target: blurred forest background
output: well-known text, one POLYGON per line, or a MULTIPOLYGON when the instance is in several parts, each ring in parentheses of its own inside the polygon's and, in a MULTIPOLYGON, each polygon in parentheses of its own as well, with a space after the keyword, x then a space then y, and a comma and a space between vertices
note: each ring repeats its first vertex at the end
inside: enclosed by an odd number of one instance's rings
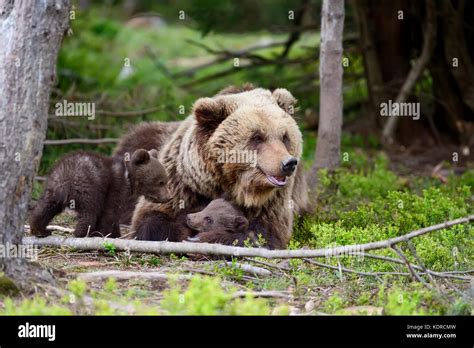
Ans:
MULTIPOLYGON (((129 125, 144 120, 174 120, 186 117, 193 102, 199 97, 212 95, 228 85, 249 82, 269 89, 283 87, 291 91, 299 101, 299 123, 305 134, 305 159, 312 159, 318 122, 319 100, 319 39, 321 0, 241 1, 90 1, 82 0, 75 3, 71 18, 71 29, 64 39, 58 62, 58 83, 51 100, 52 109, 47 139, 83 138, 117 138, 127 130, 129 125), (54 117, 54 105, 65 99, 70 102, 94 102, 97 119, 54 117)), ((472 158, 474 107, 474 67, 472 63, 474 50, 474 4, 469 1, 435 1, 437 14, 432 52, 424 70, 407 100, 421 104, 421 119, 414 122, 411 117, 401 118, 395 133, 397 144, 386 148, 394 161, 427 174, 427 165, 435 165, 445 159, 462 168, 466 160, 472 158), (457 162, 451 161, 453 152, 459 153, 457 162)), ((395 101, 414 61, 421 55, 426 12, 424 3, 405 0, 381 1, 347 1, 344 28, 343 57, 347 59, 344 65, 344 144, 380 149, 382 132, 386 118, 380 116, 380 104, 390 99, 395 101)), ((46 146, 41 173, 63 152, 83 148, 109 153, 114 145, 110 143, 99 145, 76 145, 46 146)))
MULTIPOLYGON (((345 2, 343 95, 344 101, 341 165, 334 173, 320 171, 316 214, 296 220, 289 249, 305 247, 317 248, 370 242, 398 236, 423 227, 472 214, 474 177, 473 165, 474 77, 474 2, 461 0, 391 1, 354 0, 345 2), (389 100, 395 101, 411 71, 422 60, 422 72, 406 96, 406 101, 421 103, 421 119, 401 116, 389 143, 381 135, 389 118, 380 116, 380 104, 389 100)), ((39 197, 41 179, 55 160, 66 152, 85 149, 110 154, 117 139, 134 124, 148 120, 170 121, 184 119, 196 98, 213 95, 226 86, 249 82, 265 88, 287 88, 298 99, 299 109, 296 116, 304 136, 304 165, 309 169, 314 158, 319 112, 319 59, 321 0, 214 1, 210 0, 116 1, 77 0, 71 13, 70 29, 64 38, 58 61, 58 83, 52 94, 47 139, 33 197, 39 197), (64 101, 95 103, 96 118, 55 116, 55 105, 64 101), (63 144, 64 139, 82 139, 81 143, 63 144), (90 139, 100 143, 87 144, 90 139)), ((449 272, 427 279, 428 287, 410 276, 403 264, 375 258, 342 257, 324 260, 325 265, 298 260, 274 264, 278 270, 271 277, 251 279, 238 270, 171 257, 143 255, 126 256, 111 249, 107 255, 82 254, 74 251, 56 253, 43 248, 40 256, 46 265, 73 272, 102 268, 151 269, 158 267, 179 272, 194 270, 212 276, 191 281, 189 288, 172 288, 159 298, 158 313, 195 314, 343 313, 352 314, 472 314, 472 288, 469 284, 474 267, 474 228, 467 223, 418 238, 402 248, 410 261, 437 272, 449 272), (215 275, 247 289, 281 291, 284 295, 258 303, 250 299, 236 305, 224 282, 215 279, 215 275), (179 293, 187 297, 185 303, 178 301, 179 293), (287 310, 280 312, 276 309, 283 304, 287 310), (342 271, 341 266, 359 271, 342 271), (287 302, 288 293, 295 297, 287 302)), ((138 284, 121 287, 112 282, 104 287, 116 302, 136 296, 152 306, 157 303, 156 291, 138 284)), ((6 313, 24 313, 35 307, 38 313, 49 313, 46 303, 40 301, 23 307, 6 306, 6 313)), ((70 306, 63 311, 77 313, 121 313, 111 307, 92 309, 70 306)), ((72 282, 71 289, 83 296, 86 285, 72 282)), ((391 250, 374 251, 375 256, 393 257, 391 250)), ((67 216, 56 220, 56 224, 67 225, 72 221, 67 216)), ((140 306, 132 313, 144 313, 140 306)))

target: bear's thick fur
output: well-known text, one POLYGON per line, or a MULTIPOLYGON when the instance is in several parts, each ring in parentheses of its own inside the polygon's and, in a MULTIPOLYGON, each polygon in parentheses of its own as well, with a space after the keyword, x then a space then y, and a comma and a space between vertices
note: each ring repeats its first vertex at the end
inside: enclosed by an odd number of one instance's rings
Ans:
POLYGON ((158 159, 158 151, 139 149, 134 152, 132 156, 126 154, 123 159, 117 157, 113 158, 90 152, 75 152, 67 155, 60 159, 51 170, 44 192, 34 208, 30 216, 31 234, 38 236, 46 236, 52 233, 45 228, 50 221, 67 207, 74 209, 78 214, 78 220, 74 233, 75 237, 98 236, 120 237, 119 220, 120 216, 130 220, 132 212, 129 207, 135 205, 139 196, 144 195, 150 200, 156 203, 165 202, 171 198, 167 187, 168 181, 166 171, 158 159))
POLYGON ((247 231, 249 224, 242 211, 236 206, 226 199, 220 198, 212 201, 200 212, 188 214, 186 218, 187 225, 193 230, 198 231, 197 235, 187 240, 195 242, 231 244, 236 240, 240 240, 247 231))
POLYGON ((306 209, 307 199, 306 186, 301 166, 296 166, 302 152, 302 135, 292 115, 296 99, 285 89, 268 90, 246 86, 242 89, 228 87, 212 98, 202 98, 196 101, 191 115, 182 122, 166 123, 156 122, 140 124, 122 138, 115 152, 118 155, 140 148, 155 148, 159 150, 159 157, 169 174, 172 199, 164 204, 157 204, 141 198, 136 206, 132 221, 132 228, 135 232, 134 238, 145 240, 161 240, 180 241, 194 234, 192 230, 183 231, 181 219, 185 218, 186 214, 199 211, 212 200, 218 198, 225 192, 229 194, 232 201, 239 207, 250 222, 249 229, 238 242, 241 246, 246 238, 252 239, 261 234, 266 241, 269 248, 286 248, 291 235, 294 213, 306 209))

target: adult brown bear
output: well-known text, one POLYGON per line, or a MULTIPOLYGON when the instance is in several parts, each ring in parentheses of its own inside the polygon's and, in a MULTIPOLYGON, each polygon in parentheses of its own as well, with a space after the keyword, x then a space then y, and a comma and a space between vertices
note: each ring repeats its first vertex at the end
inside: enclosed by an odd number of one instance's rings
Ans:
POLYGON ((248 232, 238 238, 237 244, 241 246, 247 238, 254 242, 261 234, 269 248, 285 248, 291 236, 294 212, 304 211, 307 204, 307 193, 302 168, 298 163, 302 152, 302 135, 292 115, 296 100, 286 89, 270 90, 246 87, 242 90, 227 88, 212 98, 201 98, 194 104, 192 114, 181 122, 166 123, 156 122, 140 124, 123 137, 114 154, 119 156, 139 148, 157 148, 160 153, 159 159, 168 171, 172 199, 164 204, 157 204, 141 198, 136 206, 132 220, 132 228, 135 239, 180 241, 192 235, 192 231, 183 224, 186 214, 201 210, 212 200, 226 193, 242 210, 250 222, 248 232))

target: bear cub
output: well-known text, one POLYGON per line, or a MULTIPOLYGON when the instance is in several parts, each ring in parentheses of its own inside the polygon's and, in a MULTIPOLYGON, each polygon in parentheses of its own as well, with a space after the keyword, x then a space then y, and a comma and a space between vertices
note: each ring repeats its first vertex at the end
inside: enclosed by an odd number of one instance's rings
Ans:
POLYGON ((90 152, 75 152, 67 155, 57 162, 50 172, 45 190, 30 215, 31 234, 44 238, 52 233, 45 228, 50 221, 67 207, 78 213, 78 220, 74 232, 75 237, 96 236, 120 237, 119 218, 126 213, 127 206, 130 201, 137 201, 139 197, 143 195, 148 199, 156 203, 163 203, 169 200, 171 196, 168 190, 168 179, 166 171, 158 159, 158 151, 139 149, 134 151, 131 157, 127 154, 123 159, 119 157, 110 157, 90 152))
POLYGON ((189 241, 195 242, 214 243, 229 244, 238 239, 238 234, 242 234, 246 232, 250 224, 240 209, 226 199, 220 198, 212 201, 201 211, 194 213, 188 214, 186 218, 186 223, 189 228, 198 232, 196 236, 187 239, 189 241))

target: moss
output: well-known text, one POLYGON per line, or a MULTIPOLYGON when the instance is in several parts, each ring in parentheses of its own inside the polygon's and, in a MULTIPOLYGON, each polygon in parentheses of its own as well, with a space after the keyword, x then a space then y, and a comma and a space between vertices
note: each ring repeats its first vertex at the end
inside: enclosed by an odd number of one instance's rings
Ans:
POLYGON ((0 296, 13 296, 19 294, 19 289, 12 279, 11 279, 2 272, 0 272, 0 296))

